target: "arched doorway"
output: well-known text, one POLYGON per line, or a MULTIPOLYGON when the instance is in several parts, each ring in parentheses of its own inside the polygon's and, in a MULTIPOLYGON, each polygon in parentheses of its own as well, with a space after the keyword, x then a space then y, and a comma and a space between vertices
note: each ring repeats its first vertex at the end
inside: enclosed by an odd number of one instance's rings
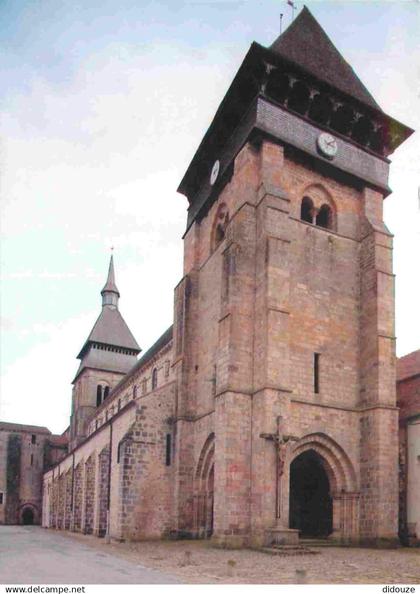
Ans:
POLYGON ((25 525, 33 525, 34 523, 34 512, 32 508, 28 506, 23 509, 22 514, 22 524, 25 525))
POLYGON ((342 543, 358 543, 359 533, 359 496, 358 483, 353 465, 349 457, 342 447, 330 437, 322 433, 312 433, 301 438, 291 447, 288 480, 289 493, 287 498, 289 507, 286 517, 289 516, 289 527, 299 529, 302 536, 317 537, 328 536, 335 541, 342 543))
POLYGON ((328 537, 333 531, 333 507, 329 480, 321 456, 312 450, 308 450, 296 457, 290 466, 290 489, 289 522, 290 528, 300 530, 300 537, 328 537))
POLYGON ((194 513, 195 533, 198 538, 210 538, 213 533, 214 495, 214 435, 212 432, 207 439, 202 449, 199 459, 195 476, 194 513))

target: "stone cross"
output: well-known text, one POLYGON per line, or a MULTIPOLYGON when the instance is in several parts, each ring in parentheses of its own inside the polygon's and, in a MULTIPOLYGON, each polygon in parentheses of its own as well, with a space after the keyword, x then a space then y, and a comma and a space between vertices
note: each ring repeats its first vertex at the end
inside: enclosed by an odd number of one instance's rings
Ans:
POLYGON ((300 438, 292 435, 284 435, 284 425, 282 416, 277 416, 277 429, 276 433, 268 434, 270 433, 261 433, 260 437, 270 441, 273 441, 276 449, 276 519, 281 518, 281 494, 280 492, 281 478, 284 472, 284 467, 287 450, 287 443, 291 441, 296 441, 300 438))

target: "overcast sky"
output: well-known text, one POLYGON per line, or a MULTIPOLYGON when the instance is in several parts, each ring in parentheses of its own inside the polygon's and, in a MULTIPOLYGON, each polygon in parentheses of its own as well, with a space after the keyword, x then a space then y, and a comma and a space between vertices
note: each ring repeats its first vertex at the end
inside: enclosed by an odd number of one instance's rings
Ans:
MULTIPOLYGON (((169 0, 165 2, 134 0, 0 0, 2 71, 1 221, 2 229, 1 256, 1 420, 44 425, 57 433, 65 429, 69 420, 72 381, 79 362, 75 359, 100 311, 100 291, 105 281, 111 245, 115 247, 116 282, 121 293, 120 309, 143 351, 172 323, 173 289, 182 276, 182 237, 186 221, 186 199, 175 190, 252 40, 268 46, 279 33, 279 13, 284 12, 284 26, 290 23, 291 9, 280 0, 169 0)), ((307 5, 385 111, 411 127, 420 129, 420 52, 419 47, 420 5, 417 1, 380 2, 308 1, 307 5)), ((419 175, 420 146, 418 133, 393 154, 390 182, 394 192, 385 202, 385 222, 395 235, 394 268, 397 275, 397 351, 400 356, 420 347, 420 232, 419 175)))

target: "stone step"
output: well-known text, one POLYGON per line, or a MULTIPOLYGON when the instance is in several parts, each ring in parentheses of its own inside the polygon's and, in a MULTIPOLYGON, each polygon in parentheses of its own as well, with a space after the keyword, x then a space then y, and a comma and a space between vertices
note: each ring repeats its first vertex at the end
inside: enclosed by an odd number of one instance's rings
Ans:
POLYGON ((309 547, 330 547, 337 546, 337 543, 327 539, 303 538, 301 538, 300 541, 302 545, 302 546, 309 547))
POLYGON ((273 545, 269 547, 262 547, 261 552, 272 555, 287 556, 291 556, 310 555, 319 554, 319 551, 315 551, 308 548, 304 546, 298 545, 273 545))

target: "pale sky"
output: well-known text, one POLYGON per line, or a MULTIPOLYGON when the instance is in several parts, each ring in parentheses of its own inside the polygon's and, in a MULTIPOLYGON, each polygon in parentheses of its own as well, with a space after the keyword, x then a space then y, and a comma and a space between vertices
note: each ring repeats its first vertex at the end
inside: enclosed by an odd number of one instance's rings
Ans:
MULTIPOLYGON (((161 1, 117 0, 1 0, 0 9, 2 64, 1 229, 1 420, 42 425, 57 433, 63 431, 69 422, 72 380, 78 365, 76 357, 100 311, 100 291, 105 281, 111 245, 115 247, 116 281, 121 294, 120 309, 141 347, 145 351, 172 322, 173 289, 182 276, 182 235, 185 229, 187 200, 175 191, 202 137, 252 41, 269 46, 279 33, 279 13, 284 12, 283 27, 290 23, 291 9, 281 0, 173 0, 161 1)), ((306 4, 387 114, 420 131, 420 3, 416 1, 316 1, 306 4)), ((394 270, 396 274, 397 352, 399 356, 420 348, 420 196, 420 134, 413 135, 392 157, 390 184, 394 192, 385 202, 385 222, 394 234, 394 270)))

